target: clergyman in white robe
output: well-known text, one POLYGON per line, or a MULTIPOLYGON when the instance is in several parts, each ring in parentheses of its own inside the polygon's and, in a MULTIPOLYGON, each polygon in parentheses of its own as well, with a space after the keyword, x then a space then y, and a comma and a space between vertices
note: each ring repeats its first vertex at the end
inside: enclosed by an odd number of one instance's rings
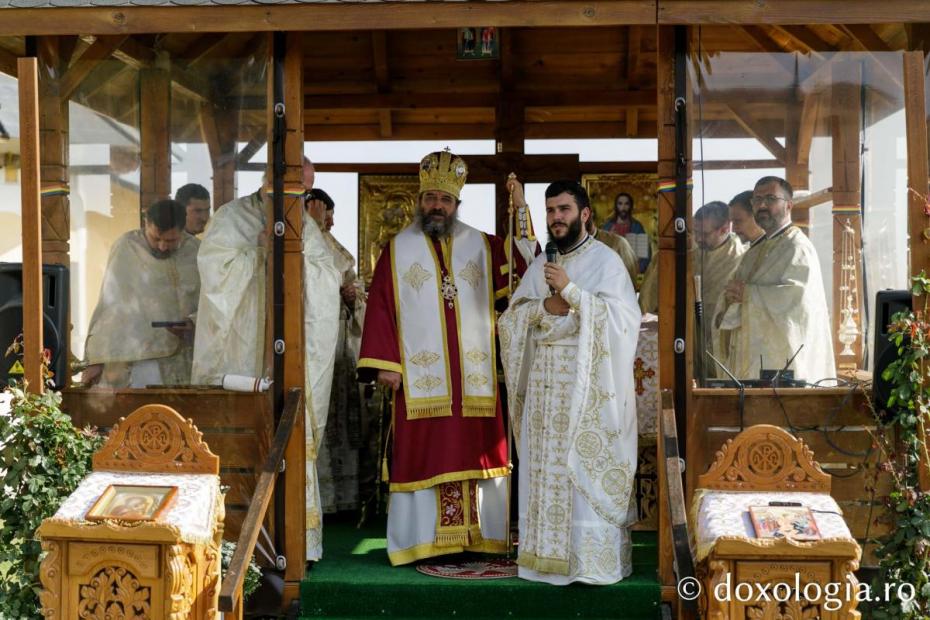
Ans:
MULTIPOLYGON (((260 191, 228 203, 218 210, 207 228, 198 257, 202 287, 194 354, 194 382, 220 385, 225 374, 260 377, 271 371, 264 368, 265 342, 266 266, 267 250, 265 240, 266 206, 260 191)), ((327 418, 337 333, 340 275, 317 222, 304 213, 302 238, 304 290, 306 479, 307 560, 318 560, 322 555, 322 525, 316 460, 327 418)))
POLYGON ((190 382, 192 351, 190 344, 163 327, 152 327, 152 321, 184 321, 192 318, 196 312, 199 287, 196 259, 199 240, 181 231, 180 245, 168 257, 158 258, 154 255, 142 229, 126 232, 112 245, 102 284, 99 300, 89 324, 85 350, 85 357, 89 365, 103 364, 99 386, 104 387, 144 387, 151 384, 186 384, 190 382))
POLYGON ((594 584, 613 584, 632 573, 630 527, 636 519, 632 494, 637 461, 637 425, 633 365, 641 315, 630 276, 618 255, 605 245, 590 237, 558 260, 571 282, 560 293, 572 308, 567 316, 550 315, 542 306, 549 293, 543 274, 545 256, 541 255, 529 267, 499 323, 501 350, 508 390, 509 407, 519 453, 519 577, 561 585, 576 581, 594 584))
POLYGON ((730 371, 738 378, 758 378, 760 368, 779 370, 798 352, 790 366, 795 377, 812 383, 836 376, 830 317, 826 302, 819 261, 812 243, 800 229, 789 224, 755 245, 744 254, 733 279, 745 282, 742 302, 728 304, 721 298, 714 320, 719 329, 718 346, 730 371))

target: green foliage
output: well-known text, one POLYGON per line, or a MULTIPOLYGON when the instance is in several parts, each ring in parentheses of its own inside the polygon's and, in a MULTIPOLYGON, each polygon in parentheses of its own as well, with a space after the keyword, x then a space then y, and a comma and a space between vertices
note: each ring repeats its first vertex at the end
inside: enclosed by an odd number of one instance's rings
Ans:
POLYGON ((881 375, 892 387, 887 406, 893 416, 884 423, 884 430, 894 429, 897 439, 894 445, 886 439, 882 440, 885 459, 880 469, 891 474, 895 485, 886 500, 891 516, 891 532, 880 538, 877 553, 880 570, 877 584, 884 592, 884 584, 912 584, 916 593, 914 601, 886 601, 880 608, 873 611, 872 617, 880 619, 911 620, 930 617, 930 493, 921 491, 919 481, 920 463, 930 463, 926 440, 930 419, 930 329, 927 311, 930 288, 930 278, 923 272, 912 279, 912 294, 924 298, 923 310, 895 314, 889 327, 889 336, 897 348, 898 358, 881 375))
POLYGON ((70 417, 61 412, 61 394, 49 391, 42 395, 30 394, 18 386, 4 390, 12 396, 11 415, 0 415, 0 475, 2 479, 2 495, 0 499, 0 618, 38 618, 38 577, 41 548, 34 534, 43 519, 52 515, 90 470, 92 455, 103 439, 91 430, 78 430, 72 425, 70 417))
MULTIPOLYGON (((252 593, 260 587, 262 575, 260 568, 256 563, 253 556, 248 566, 243 583, 243 601, 247 600, 252 593)), ((236 543, 223 540, 221 548, 221 562, 223 578, 225 578, 226 572, 228 568, 236 549, 236 543)))

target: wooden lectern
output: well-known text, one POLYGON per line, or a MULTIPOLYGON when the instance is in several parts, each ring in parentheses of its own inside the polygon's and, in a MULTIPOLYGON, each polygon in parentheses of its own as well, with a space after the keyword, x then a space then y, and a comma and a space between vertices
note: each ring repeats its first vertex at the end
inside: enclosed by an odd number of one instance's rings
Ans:
POLYGON ((219 479, 219 458, 209 450, 196 426, 165 405, 145 405, 119 421, 101 449, 93 456, 93 471, 64 502, 54 516, 44 521, 37 533, 47 554, 40 568, 42 614, 48 619, 96 617, 187 619, 216 619, 220 574, 220 545, 222 538, 224 511, 219 479))

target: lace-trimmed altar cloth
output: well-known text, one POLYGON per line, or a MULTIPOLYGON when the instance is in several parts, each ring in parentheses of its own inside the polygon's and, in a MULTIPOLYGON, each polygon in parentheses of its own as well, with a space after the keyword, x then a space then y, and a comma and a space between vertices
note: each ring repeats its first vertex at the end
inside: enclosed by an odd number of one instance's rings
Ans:
POLYGON ((767 506, 770 501, 797 502, 810 509, 823 539, 833 538, 854 539, 842 515, 842 511, 836 501, 827 493, 761 491, 757 492, 705 490, 700 489, 695 493, 691 515, 697 515, 697 527, 692 529, 696 538, 696 549, 695 560, 699 562, 708 556, 718 538, 725 536, 740 536, 755 539, 755 532, 748 509, 752 506, 767 506))
POLYGON ((178 528, 180 541, 193 544, 210 544, 213 539, 213 530, 216 520, 217 500, 220 482, 218 476, 207 474, 161 474, 100 471, 90 473, 60 507, 52 519, 54 521, 83 522, 86 514, 109 485, 177 486, 178 490, 174 500, 166 512, 159 517, 156 522, 178 528))

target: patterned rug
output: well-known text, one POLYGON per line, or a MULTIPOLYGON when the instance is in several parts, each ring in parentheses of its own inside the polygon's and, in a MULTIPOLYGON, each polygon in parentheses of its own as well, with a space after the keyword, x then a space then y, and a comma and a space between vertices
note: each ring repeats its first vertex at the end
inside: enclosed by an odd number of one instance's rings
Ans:
POLYGON ((513 560, 505 559, 494 559, 490 560, 464 561, 456 563, 440 564, 422 564, 415 566, 418 572, 431 576, 452 579, 462 579, 473 580, 509 578, 517 576, 517 565, 513 560))

